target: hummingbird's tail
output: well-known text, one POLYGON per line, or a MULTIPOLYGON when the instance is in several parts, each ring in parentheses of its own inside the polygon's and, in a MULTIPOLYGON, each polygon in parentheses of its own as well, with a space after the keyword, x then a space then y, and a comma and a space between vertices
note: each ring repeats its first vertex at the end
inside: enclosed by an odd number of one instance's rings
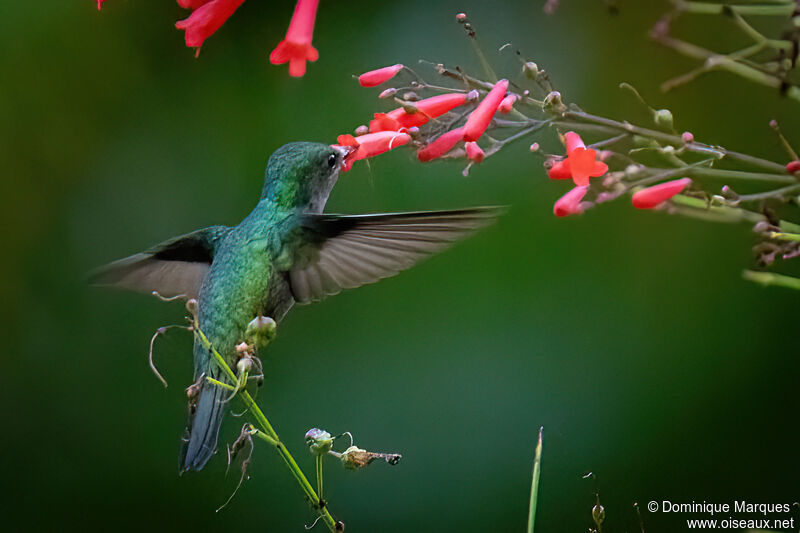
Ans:
MULTIPOLYGON (((182 472, 190 470, 201 470, 216 451, 219 432, 224 412, 224 389, 207 382, 204 378, 209 377, 219 379, 218 370, 214 364, 209 361, 205 370, 198 373, 200 393, 194 398, 189 398, 189 417, 187 430, 190 437, 185 441, 182 451, 182 472)), ((195 344, 195 352, 204 349, 201 345, 195 344)))

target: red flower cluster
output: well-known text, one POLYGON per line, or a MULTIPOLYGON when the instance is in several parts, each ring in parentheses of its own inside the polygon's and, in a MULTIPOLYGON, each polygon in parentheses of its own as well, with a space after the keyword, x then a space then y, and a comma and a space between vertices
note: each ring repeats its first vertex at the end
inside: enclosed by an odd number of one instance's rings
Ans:
MULTIPOLYGON (((286 36, 270 54, 270 62, 277 65, 289 62, 289 74, 294 77, 304 76, 306 69, 306 61, 317 61, 319 52, 311 45, 318 0, 298 0, 286 36)), ((193 10, 189 17, 176 23, 176 28, 185 31, 185 42, 187 47, 195 48, 195 56, 199 55, 200 50, 205 40, 217 31, 245 0, 176 0, 181 7, 193 10)), ((98 11, 105 0, 96 0, 98 11)))
MULTIPOLYGON (((596 160, 597 155, 595 150, 586 148, 585 144, 578 134, 574 132, 567 132, 564 136, 567 154, 566 158, 556 162, 552 166, 547 172, 550 179, 573 179, 576 186, 556 201, 553 211, 556 216, 560 217, 582 213, 586 204, 582 202, 589 189, 590 178, 603 176, 609 169, 605 163, 596 160)), ((632 203, 635 208, 642 209, 652 209, 680 193, 693 182, 688 178, 681 178, 656 185, 635 192, 632 196, 632 203)))
MULTIPOLYGON (((471 95, 466 93, 446 93, 416 101, 411 101, 387 113, 376 113, 368 128, 369 133, 357 136, 341 135, 337 141, 340 146, 353 146, 358 148, 346 160, 342 170, 349 170, 355 161, 376 155, 410 142, 412 133, 421 126, 471 101, 471 95)), ((507 80, 500 80, 492 88, 467 119, 465 125, 445 132, 417 151, 419 161, 425 162, 443 157, 459 143, 464 141, 464 150, 472 163, 481 163, 486 155, 476 141, 483 135, 497 112, 510 112, 516 99, 516 95, 507 95, 509 84, 507 80)), ((374 87, 392 79, 405 66, 397 64, 362 73, 357 79, 362 87, 374 87)), ((388 89, 381 93, 392 97, 396 90, 388 89)))

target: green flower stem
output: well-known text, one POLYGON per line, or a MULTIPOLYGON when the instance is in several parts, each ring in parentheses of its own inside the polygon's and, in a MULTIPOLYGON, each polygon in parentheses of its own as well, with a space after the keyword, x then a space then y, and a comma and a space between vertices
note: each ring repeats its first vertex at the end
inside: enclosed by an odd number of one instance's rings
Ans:
MULTIPOLYGON (((798 181, 794 176, 783 174, 762 173, 743 171, 718 169, 703 167, 696 167, 686 170, 686 174, 691 176, 700 177, 716 178, 728 180, 739 180, 768 182, 779 183, 794 183, 798 181)), ((661 169, 650 167, 656 172, 668 169, 661 169)))
POLYGON ((754 282, 764 286, 778 286, 791 289, 800 290, 800 278, 797 278, 771 272, 763 272, 746 270, 742 273, 743 279, 754 282))
MULTIPOLYGON (((779 89, 785 81, 780 78, 761 71, 754 67, 736 60, 727 55, 721 55, 690 43, 665 35, 658 35, 654 38, 660 43, 682 54, 706 62, 700 70, 720 69, 736 74, 749 80, 772 88, 779 89)), ((791 84, 786 90, 787 97, 800 101, 800 87, 791 84)))
POLYGON ((323 494, 323 455, 317 454, 315 457, 315 461, 317 481, 317 494, 322 502, 324 497, 323 494))
POLYGON ((771 198, 780 198, 795 193, 800 193, 800 184, 795 184, 769 191, 747 195, 743 195, 739 197, 739 201, 745 202, 750 201, 756 201, 771 198))
POLYGON ((794 12, 795 6, 793 2, 782 2, 771 5, 754 4, 752 5, 737 5, 702 2, 675 0, 674 3, 677 9, 681 11, 697 14, 723 14, 727 8, 736 13, 743 15, 780 16, 790 16, 794 12))
POLYGON ((794 242, 800 242, 800 234, 796 233, 774 232, 769 232, 769 237, 773 239, 794 242))
POLYGON ((265 441, 271 445, 276 446, 280 443, 273 439, 262 431, 256 428, 251 423, 250 428, 250 433, 255 436, 265 441))
POLYGON ((573 120, 579 123, 557 120, 552 123, 557 126, 566 127, 574 125, 579 126, 583 123, 605 126, 605 131, 626 132, 650 138, 678 147, 684 146, 686 150, 706 154, 713 153, 770 171, 785 174, 785 167, 779 163, 718 147, 695 142, 685 144, 680 136, 637 126, 626 122, 621 122, 594 115, 581 111, 568 111, 563 114, 564 118, 573 120))
POLYGON ((645 178, 632 183, 627 186, 627 190, 630 190, 636 187, 640 187, 661 181, 685 175, 690 170, 700 166, 709 164, 711 160, 704 160, 674 169, 667 169, 663 171, 652 174, 645 178))
POLYGON ((527 529, 527 533, 533 533, 538 497, 538 492, 541 469, 541 462, 543 439, 543 427, 539 427, 538 439, 534 454, 534 461, 531 488, 529 504, 529 511, 527 529))
POLYGON ((722 205, 717 205, 711 206, 703 199, 691 197, 683 195, 677 195, 670 200, 678 205, 708 212, 725 218, 731 221, 746 221, 755 223, 766 220, 764 215, 748 211, 737 207, 733 207, 722 205))
MULTIPOLYGON (((290 453, 281 442, 277 434, 264 414, 247 390, 240 390, 236 396, 244 403, 255 419, 263 435, 256 434, 276 448, 287 467, 295 478, 308 501, 318 514, 321 520, 331 532, 336 533, 336 523, 327 508, 320 506, 320 499, 290 453)), ((211 352, 218 366, 232 382, 237 382, 237 377, 220 353, 215 349, 195 321, 193 328, 196 336, 201 342, 205 348, 211 352)))
POLYGON ((233 391, 237 388, 235 387, 210 377, 205 377, 206 381, 211 384, 228 390, 233 391))
MULTIPOLYGON (((750 211, 737 207, 722 205, 709 205, 708 202, 702 199, 682 195, 678 195, 670 199, 674 204, 704 211, 724 217, 730 221, 746 221, 752 223, 756 223, 768 220, 763 214, 750 211)), ((783 220, 779 220, 778 227, 782 230, 781 235, 800 234, 800 225, 783 220)))
POLYGON ((756 42, 763 42, 774 49, 781 50, 790 51, 793 45, 791 41, 785 40, 776 40, 767 38, 757 30, 737 11, 732 11, 733 19, 746 35, 752 38, 756 42))

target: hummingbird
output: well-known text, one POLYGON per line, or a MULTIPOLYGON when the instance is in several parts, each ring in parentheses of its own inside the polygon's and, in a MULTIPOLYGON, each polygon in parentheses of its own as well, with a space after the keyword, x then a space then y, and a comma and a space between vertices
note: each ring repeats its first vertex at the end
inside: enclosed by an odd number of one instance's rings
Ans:
MULTIPOLYGON (((254 209, 235 227, 212 226, 170 239, 144 251, 113 262, 90 274, 90 283, 176 298, 195 299, 197 324, 212 345, 234 369, 239 345, 242 341, 253 317, 268 317, 279 324, 294 304, 308 304, 347 289, 375 282, 409 268, 425 257, 492 223, 501 210, 495 207, 479 207, 458 210, 354 215, 327 214, 322 211, 352 148, 309 142, 293 142, 280 147, 268 159, 261 196, 254 209)), ((200 393, 190 401, 189 418, 181 454, 182 472, 202 469, 215 452, 224 411, 226 390, 208 383, 203 377, 226 381, 207 348, 196 339, 193 347, 194 375, 200 393)))

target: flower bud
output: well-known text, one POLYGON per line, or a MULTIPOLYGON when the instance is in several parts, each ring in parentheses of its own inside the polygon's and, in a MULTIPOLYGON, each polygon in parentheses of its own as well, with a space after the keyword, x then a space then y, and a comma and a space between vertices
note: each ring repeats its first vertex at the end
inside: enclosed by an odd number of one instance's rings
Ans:
POLYGON ((408 101, 415 102, 420 100, 419 96, 416 92, 410 91, 407 92, 402 95, 403 100, 408 101))
POLYGON ((505 114, 509 113, 512 110, 513 106, 517 99, 517 96, 513 94, 510 94, 504 98, 501 102, 498 108, 498 112, 505 114))
POLYGON ((344 467, 351 470, 355 470, 367 466, 374 458, 374 456, 365 450, 361 449, 356 446, 351 446, 344 451, 340 458, 344 467))
POLYGON ((690 178, 680 178, 643 189, 634 193, 632 197, 632 203, 635 208, 640 209, 651 209, 656 207, 683 191, 688 186, 693 182, 690 178))
POLYGON ((533 62, 524 62, 522 69, 523 73, 529 78, 534 79, 538 76, 539 72, 538 65, 533 62))
POLYGON ((237 364, 238 375, 243 375, 244 373, 248 373, 252 370, 253 366, 253 362, 252 358, 248 357, 244 357, 238 361, 237 364))
POLYGON ((605 191, 597 194, 595 201, 595 203, 599 204, 614 200, 618 196, 613 193, 605 191))
POLYGON ((276 323, 272 318, 263 316, 257 316, 247 326, 245 334, 245 338, 248 343, 258 347, 265 346, 275 338, 276 334, 276 323))
POLYGON ((603 523, 605 519, 605 511, 603 506, 599 502, 593 506, 592 511, 592 517, 594 522, 599 528, 603 523))
POLYGON ((388 88, 386 89, 380 93, 378 97, 381 99, 385 99, 393 97, 397 92, 397 88, 388 88))
POLYGON ((634 177, 639 174, 642 170, 643 166, 635 163, 629 165, 624 169, 624 173, 626 177, 634 177))
POLYGON ((193 298, 186 301, 186 308, 189 313, 194 316, 196 315, 198 306, 198 303, 196 299, 193 298))
POLYGON ((505 97, 508 89, 509 83, 507 79, 502 79, 495 83, 493 87, 475 109, 468 117, 463 127, 465 141, 477 141, 489 126, 502 101, 505 97))
POLYGON ((543 102, 543 110, 550 112, 555 112, 560 113, 566 111, 566 107, 562 100, 561 92, 555 91, 551 91, 545 98, 543 102))
POLYGON ((456 16, 456 20, 460 23, 462 23, 467 20, 467 18, 466 14, 462 12, 463 13, 458 13, 456 16))
POLYGON ((366 135, 369 131, 369 130, 368 126, 364 125, 359 125, 355 130, 355 135, 357 136, 366 135))
POLYGON ((477 143, 473 142, 465 142, 465 148, 467 156, 471 161, 477 164, 481 163, 485 156, 484 152, 477 143))
POLYGON ((685 131, 687 132, 683 132, 681 136, 682 140, 685 144, 688 144, 694 142, 694 136, 691 132, 685 131))
POLYGON ((463 136, 463 126, 444 133, 416 153, 420 162, 427 162, 443 156, 453 148, 456 144, 462 140, 463 136))
POLYGON ((786 168, 787 172, 793 174, 799 171, 800 171, 800 160, 795 160, 786 164, 786 168))
POLYGON ((311 428, 305 435, 305 440, 312 454, 317 455, 321 455, 326 453, 332 449, 333 441, 334 440, 331 435, 327 431, 317 428, 311 428))
POLYGON ((654 120, 657 125, 664 128, 671 129, 673 126, 673 116, 670 110, 666 109, 660 109, 654 112, 654 120))
POLYGON ((581 202, 583 198, 586 194, 589 188, 588 186, 576 186, 556 201, 554 205, 553 212, 555 216, 562 217, 570 215, 583 213, 584 207, 581 202))
POLYGON ((399 71, 403 69, 403 64, 396 64, 394 65, 385 67, 361 74, 358 78, 359 82, 362 87, 373 87, 381 84, 393 78, 399 71))
POLYGON ((540 150, 540 146, 538 142, 535 142, 530 145, 529 150, 534 153, 539 151, 540 150))

